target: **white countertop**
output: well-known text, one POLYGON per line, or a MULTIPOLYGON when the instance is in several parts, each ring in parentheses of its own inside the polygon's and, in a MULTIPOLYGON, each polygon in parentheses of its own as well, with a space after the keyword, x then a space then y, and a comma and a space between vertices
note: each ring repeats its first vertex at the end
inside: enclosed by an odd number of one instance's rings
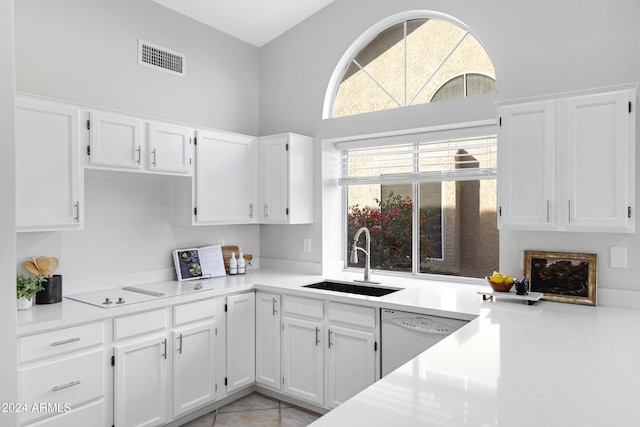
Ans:
MULTIPOLYGON (((159 308, 170 305, 245 291, 253 288, 352 303, 454 317, 473 321, 405 365, 314 422, 313 427, 366 426, 499 426, 640 426, 640 345, 640 310, 580 306, 542 301, 533 306, 510 302, 483 302, 477 290, 487 288, 482 286, 405 279, 391 276, 373 276, 385 285, 405 289, 382 297, 369 297, 304 288, 300 286, 321 281, 323 277, 263 271, 253 271, 246 275, 212 279, 212 290, 169 298, 105 309, 66 299, 57 304, 41 305, 18 313, 18 334, 22 335, 159 308)), ((345 273, 329 278, 340 280, 349 280, 361 276, 345 273)))
POLYGON ((477 319, 313 423, 313 427, 365 426, 369 427, 450 426, 515 426, 519 427, 582 426, 640 426, 640 335, 637 330, 640 320, 640 311, 602 307, 571 306, 558 303, 542 302, 535 306, 518 305, 497 302, 487 304, 477 319))
MULTIPOLYGON (((424 313, 436 314, 469 320, 479 315, 482 304, 481 296, 474 294, 480 287, 473 285, 421 281, 392 276, 377 275, 374 279, 384 282, 382 286, 399 287, 403 290, 381 297, 373 297, 304 288, 301 286, 322 281, 324 276, 285 273, 273 271, 252 270, 245 275, 229 276, 202 280, 208 290, 179 296, 158 299, 121 306, 113 305, 107 308, 102 308, 65 298, 60 303, 39 305, 34 305, 31 310, 18 311, 18 336, 25 335, 87 322, 95 321, 202 299, 238 293, 254 288, 274 292, 283 292, 368 306, 402 309, 424 313)), ((331 279, 348 281, 361 278, 361 274, 344 273, 330 276, 331 279)), ((165 292, 172 282, 159 282, 158 284, 165 292)), ((177 288, 180 282, 174 281, 173 283, 177 288)))

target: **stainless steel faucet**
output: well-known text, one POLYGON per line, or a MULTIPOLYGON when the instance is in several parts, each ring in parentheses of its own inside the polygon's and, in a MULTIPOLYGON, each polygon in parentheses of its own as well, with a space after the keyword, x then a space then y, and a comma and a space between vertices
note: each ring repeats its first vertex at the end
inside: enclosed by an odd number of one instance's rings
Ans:
POLYGON ((366 258, 364 272, 364 280, 353 280, 357 282, 372 283, 379 283, 370 280, 371 271, 370 266, 370 233, 367 227, 361 227, 355 234, 350 258, 350 262, 356 264, 358 263, 358 256, 357 251, 360 250, 366 255, 366 258), (364 231, 366 239, 366 250, 356 245, 360 236, 364 231))

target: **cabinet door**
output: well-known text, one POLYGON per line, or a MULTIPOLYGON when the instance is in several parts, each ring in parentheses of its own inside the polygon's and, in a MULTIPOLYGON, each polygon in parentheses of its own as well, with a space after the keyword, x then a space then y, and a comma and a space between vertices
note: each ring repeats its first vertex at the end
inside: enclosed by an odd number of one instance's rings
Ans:
POLYGON ((567 230, 614 231, 633 231, 634 221, 630 221, 634 195, 635 141, 633 129, 630 125, 632 115, 629 103, 635 100, 635 91, 620 91, 608 93, 588 95, 569 98, 563 101, 563 110, 566 122, 566 163, 565 167, 566 195, 564 199, 566 206, 567 230))
POLYGON ((280 355, 281 335, 280 296, 273 294, 258 292, 256 294, 256 383, 276 390, 280 390, 281 381, 280 368, 281 359, 280 355))
POLYGON ((191 140, 192 134, 190 129, 178 126, 159 123, 148 123, 148 169, 151 171, 184 174, 189 174, 191 171, 191 155, 192 149, 191 140))
POLYGON ((138 169, 142 168, 143 132, 142 121, 132 117, 100 112, 91 112, 90 117, 90 165, 132 169, 138 169))
POLYGON ((143 340, 126 345, 115 347, 115 377, 114 390, 115 398, 114 409, 115 425, 119 427, 138 426, 155 426, 163 424, 167 421, 167 402, 168 392, 167 371, 168 367, 167 360, 167 340, 164 336, 143 340))
POLYGON ((229 134, 218 132, 197 131, 196 158, 196 201, 197 211, 196 224, 247 223, 255 222, 256 165, 257 167, 255 138, 249 136, 229 134))
POLYGON ((80 111, 76 108, 50 103, 16 98, 15 127, 16 149, 16 227, 18 231, 41 231, 75 229, 81 229, 84 221, 83 208, 83 172, 80 164, 79 119, 80 111))
POLYGON ((321 322, 292 318, 284 316, 283 321, 283 391, 290 395, 323 406, 323 366, 324 362, 322 341, 323 333, 323 326, 321 322))
POLYGON ((261 216, 264 223, 286 223, 288 219, 288 188, 289 174, 288 151, 288 143, 289 139, 287 135, 276 135, 262 138, 261 139, 261 149, 262 175, 261 179, 262 189, 262 197, 261 216))
POLYGON ((328 331, 328 407, 334 408, 375 382, 375 357, 376 353, 374 333, 330 325, 328 331))
POLYGON ((499 207, 498 226, 504 229, 523 229, 538 230, 551 229, 556 226, 557 209, 555 189, 556 129, 556 101, 542 101, 501 107, 498 112, 501 120, 498 144, 498 161, 499 207))
POLYGON ((231 393, 255 382, 255 292, 249 292, 243 294, 227 297, 227 392, 231 393))
POLYGON ((211 322, 201 326, 181 329, 173 332, 174 352, 174 369, 173 373, 174 389, 174 418, 214 400, 215 392, 215 322, 211 322))

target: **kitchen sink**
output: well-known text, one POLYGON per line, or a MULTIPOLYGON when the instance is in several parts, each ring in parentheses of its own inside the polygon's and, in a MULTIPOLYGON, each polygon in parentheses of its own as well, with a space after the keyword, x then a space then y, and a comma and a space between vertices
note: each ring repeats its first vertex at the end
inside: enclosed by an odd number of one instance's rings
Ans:
POLYGON ((402 288, 393 288, 355 284, 350 283, 327 281, 317 283, 303 286, 303 287, 317 289, 340 292, 379 297, 404 289, 402 288))

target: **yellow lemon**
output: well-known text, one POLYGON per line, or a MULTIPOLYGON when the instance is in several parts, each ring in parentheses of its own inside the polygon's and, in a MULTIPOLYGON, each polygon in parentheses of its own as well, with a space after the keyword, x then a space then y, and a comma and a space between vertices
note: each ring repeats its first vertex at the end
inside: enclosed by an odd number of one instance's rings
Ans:
POLYGON ((514 282, 514 279, 510 276, 507 275, 503 277, 503 279, 504 283, 509 284, 514 282))
POLYGON ((497 283, 503 283, 504 279, 502 275, 498 272, 494 272, 494 274, 489 278, 492 282, 497 283))

